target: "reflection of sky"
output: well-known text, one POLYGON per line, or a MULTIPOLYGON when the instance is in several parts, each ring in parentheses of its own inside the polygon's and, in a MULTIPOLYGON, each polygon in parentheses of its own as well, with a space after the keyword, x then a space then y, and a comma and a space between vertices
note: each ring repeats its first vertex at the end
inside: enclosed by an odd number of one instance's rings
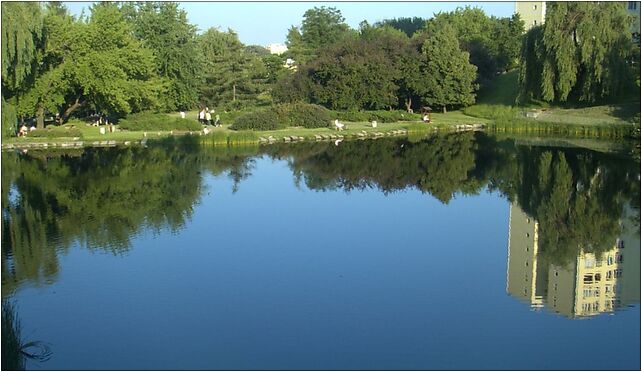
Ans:
MULTIPOLYGON (((415 17, 430 18, 435 13, 442 11, 452 11, 458 7, 467 5, 480 7, 489 15, 500 17, 506 17, 514 14, 514 2, 325 2, 321 3, 317 2, 182 2, 181 7, 186 10, 190 22, 196 25, 203 31, 210 27, 218 27, 223 30, 230 28, 238 33, 241 41, 246 44, 266 45, 272 43, 285 43, 287 31, 292 25, 299 26, 302 20, 305 11, 316 6, 335 7, 339 9, 349 25, 354 28, 358 28, 359 23, 364 20, 372 23, 385 19, 405 17, 415 17)), ((83 7, 88 14, 88 9, 92 2, 69 2, 65 3, 73 14, 80 14, 83 7)))
POLYGON ((61 277, 52 286, 23 289, 17 296, 24 332, 51 343, 56 353, 49 362, 32 368, 63 369, 148 369, 297 370, 514 369, 635 369, 639 367, 639 305, 612 316, 600 316, 584 321, 574 321, 542 312, 534 312, 505 293, 509 203, 497 193, 482 192, 476 196, 457 196, 446 205, 413 189, 385 195, 376 190, 320 192, 294 186, 292 172, 285 162, 262 158, 234 195, 229 177, 204 175, 207 192, 195 207, 192 220, 180 233, 148 232, 134 238, 131 251, 120 257, 73 247, 60 259, 61 277), (587 343, 594 341, 600 346, 587 358, 587 343))

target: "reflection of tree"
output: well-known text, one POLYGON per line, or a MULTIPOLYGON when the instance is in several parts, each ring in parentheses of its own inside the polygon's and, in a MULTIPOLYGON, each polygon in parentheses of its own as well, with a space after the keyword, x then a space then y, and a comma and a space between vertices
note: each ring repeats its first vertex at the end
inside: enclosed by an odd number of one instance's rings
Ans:
POLYGON ((2 300, 2 307, 1 328, 2 332, 2 370, 25 370, 26 358, 42 362, 49 360, 52 354, 50 348, 45 342, 37 341, 23 342, 21 324, 12 302, 2 300))
POLYGON ((392 192, 412 187, 431 194, 446 204, 456 192, 475 193, 482 187, 482 183, 469 176, 469 172, 475 167, 475 155, 476 145, 473 132, 456 134, 436 135, 423 140, 412 142, 407 139, 386 138, 373 141, 350 141, 341 143, 338 147, 331 144, 321 143, 290 145, 278 145, 265 150, 275 157, 292 157, 291 166, 296 176, 304 179, 307 186, 312 189, 324 190, 337 188, 348 190, 376 187, 385 192, 392 192))
MULTIPOLYGON (((514 148, 510 153, 499 156, 506 165, 491 165, 488 169, 489 182, 507 195, 512 200, 517 200, 526 213, 535 218, 539 223, 539 243, 543 257, 558 265, 563 265, 575 259, 581 250, 598 254, 612 248, 620 229, 619 219, 625 203, 639 198, 638 168, 633 161, 611 154, 602 154, 586 150, 539 148, 520 146, 514 148)), ((496 146, 501 154, 502 145, 496 146)))
POLYGON ((287 159, 297 182, 303 180, 309 189, 322 190, 377 188, 385 193, 412 188, 429 193, 447 204, 455 193, 473 194, 485 187, 500 192, 539 222, 540 251, 554 263, 560 264, 577 255, 580 249, 597 253, 611 247, 619 230, 619 221, 624 204, 640 205, 639 164, 628 158, 579 149, 518 146, 511 140, 500 141, 482 134, 469 132, 432 135, 418 140, 387 138, 370 141, 345 141, 336 146, 332 143, 276 144, 259 148, 232 147, 221 149, 202 149, 191 139, 172 140, 146 148, 90 149, 61 154, 31 152, 27 155, 2 153, 2 287, 4 296, 24 280, 42 283, 55 278, 58 268, 57 254, 77 241, 91 249, 102 248, 118 253, 129 248, 131 236, 144 229, 182 229, 201 193, 201 171, 217 175, 226 173, 234 182, 233 190, 237 190, 242 181, 250 176, 255 164, 254 157, 263 153, 278 159, 287 159))
POLYGON ((57 251, 66 249, 73 241, 77 241, 91 249, 106 248, 116 253, 128 249, 131 237, 143 228, 159 230, 167 227, 173 230, 181 229, 192 213, 192 206, 199 196, 201 188, 198 156, 194 149, 179 140, 159 146, 118 149, 86 149, 81 156, 52 155, 42 160, 28 155, 2 154, 2 164, 11 163, 10 181, 5 183, 7 173, 3 173, 2 285, 3 295, 25 279, 40 283, 47 279, 53 279, 58 271, 57 251), (9 200, 8 187, 13 187, 18 191, 15 200, 9 200))
POLYGON ((490 190, 497 190, 512 201, 518 201, 527 214, 539 221, 539 241, 543 257, 560 266, 576 257, 581 249, 587 252, 600 253, 611 248, 620 230, 619 220, 625 203, 639 204, 640 186, 637 180, 639 166, 633 160, 614 154, 605 154, 583 149, 518 146, 511 140, 499 141, 492 137, 468 132, 464 133, 435 135, 417 141, 389 138, 372 141, 342 142, 338 147, 327 143, 284 144, 269 147, 265 150, 273 157, 288 158, 297 182, 303 179, 309 188, 317 190, 343 189, 348 190, 375 187, 385 192, 392 192, 412 187, 431 194, 446 204, 455 193, 477 193, 486 184, 490 190))

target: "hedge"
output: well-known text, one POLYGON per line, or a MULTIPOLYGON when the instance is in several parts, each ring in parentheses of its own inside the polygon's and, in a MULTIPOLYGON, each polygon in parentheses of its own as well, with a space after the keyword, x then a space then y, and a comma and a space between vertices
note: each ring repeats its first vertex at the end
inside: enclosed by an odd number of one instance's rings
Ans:
POLYGON ((174 118, 162 113, 137 113, 127 116, 126 118, 119 121, 119 126, 121 129, 133 131, 152 130, 186 130, 199 131, 202 129, 202 125, 196 120, 188 118, 174 118))
POLYGON ((329 111, 321 106, 301 103, 296 103, 292 104, 281 104, 273 106, 269 108, 258 110, 241 116, 236 119, 230 129, 239 130, 269 130, 280 129, 288 127, 296 127, 315 128, 328 127, 331 121, 331 117, 329 111))

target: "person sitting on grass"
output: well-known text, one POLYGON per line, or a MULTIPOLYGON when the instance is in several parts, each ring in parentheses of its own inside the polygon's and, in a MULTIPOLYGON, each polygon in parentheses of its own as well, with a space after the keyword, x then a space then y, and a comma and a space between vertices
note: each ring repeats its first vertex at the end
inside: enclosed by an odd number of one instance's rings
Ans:
POLYGON ((23 137, 27 135, 28 130, 27 126, 23 124, 20 128, 18 133, 18 137, 23 137))
POLYGON ((336 129, 340 131, 344 129, 345 125, 346 124, 340 123, 338 119, 336 119, 334 123, 336 129))

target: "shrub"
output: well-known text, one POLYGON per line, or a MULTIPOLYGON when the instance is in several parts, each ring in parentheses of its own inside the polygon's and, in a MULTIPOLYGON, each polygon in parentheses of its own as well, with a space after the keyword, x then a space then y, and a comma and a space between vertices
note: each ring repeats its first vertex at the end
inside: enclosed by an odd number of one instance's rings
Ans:
POLYGON ((39 129, 32 131, 28 132, 27 137, 44 138, 72 137, 78 137, 82 139, 83 135, 80 129, 76 128, 71 128, 63 126, 49 126, 45 129, 39 129))
POLYGON ((264 109, 244 114, 236 118, 230 128, 234 130, 272 130, 284 128, 286 124, 281 124, 279 120, 279 115, 271 108, 269 109, 264 109))
POLYGON ((318 128, 327 127, 331 120, 331 118, 328 110, 323 107, 317 105, 301 103, 294 103, 296 104, 287 105, 288 126, 301 126, 307 128, 318 128))
POLYGON ((331 121, 331 117, 328 110, 320 106, 316 105, 300 103, 292 104, 281 104, 265 109, 258 110, 241 116, 236 119, 230 129, 239 130, 247 129, 252 130, 272 130, 285 128, 291 126, 299 126, 307 128, 316 128, 327 127, 331 121))
POLYGON ((369 122, 375 120, 381 123, 388 123, 404 121, 411 121, 420 120, 421 116, 417 114, 411 114, 404 111, 396 110, 397 111, 378 110, 374 111, 332 111, 333 116, 343 121, 356 122, 369 122))
POLYGON ((202 129, 201 125, 198 121, 188 118, 173 118, 165 114, 159 113, 138 113, 129 115, 127 118, 119 120, 119 128, 132 131, 153 130, 185 130, 198 131, 202 129))

